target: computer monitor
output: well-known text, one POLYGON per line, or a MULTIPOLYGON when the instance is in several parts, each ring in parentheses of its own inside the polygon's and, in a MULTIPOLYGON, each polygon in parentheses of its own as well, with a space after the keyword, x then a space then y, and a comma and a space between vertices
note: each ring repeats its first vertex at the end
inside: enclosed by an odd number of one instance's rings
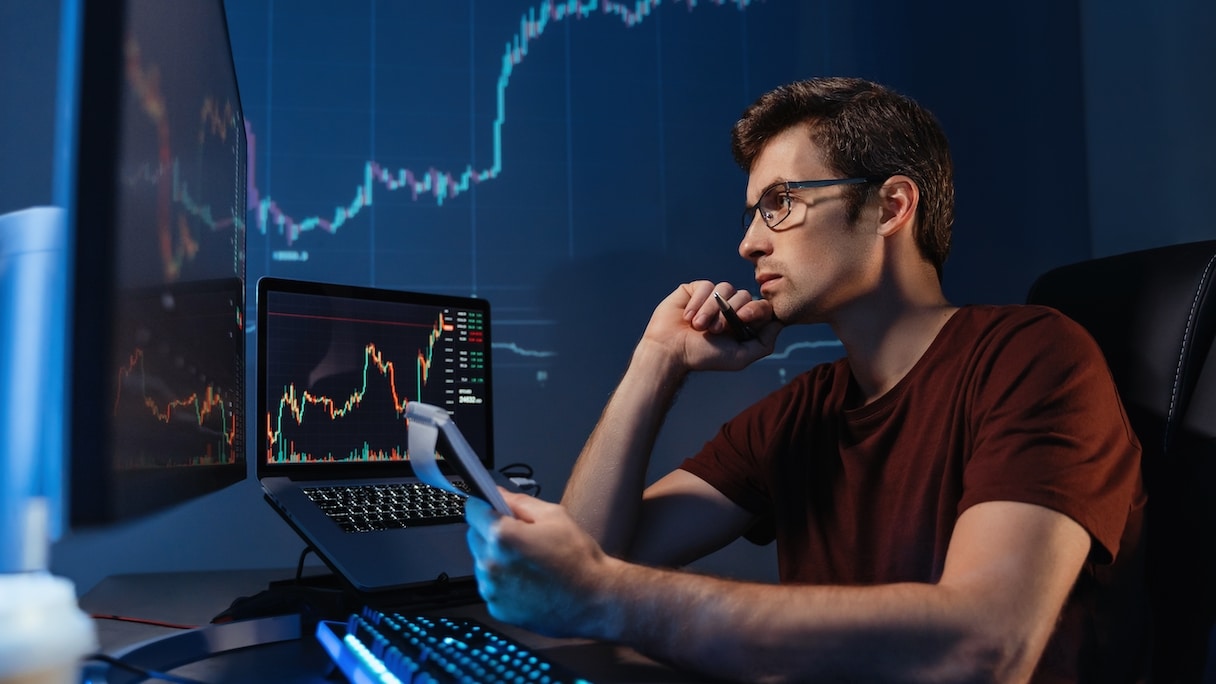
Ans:
POLYGON ((65 0, 63 11, 56 193, 68 209, 69 237, 67 433, 67 520, 72 529, 107 524, 144 515, 223 488, 244 478, 244 328, 246 135, 222 0, 126 0, 103 3, 65 0))

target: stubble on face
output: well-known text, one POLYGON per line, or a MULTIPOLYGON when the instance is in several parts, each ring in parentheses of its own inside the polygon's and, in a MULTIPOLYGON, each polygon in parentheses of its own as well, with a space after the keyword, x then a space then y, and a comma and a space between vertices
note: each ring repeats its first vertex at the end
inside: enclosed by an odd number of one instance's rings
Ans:
POLYGON ((848 223, 843 198, 836 189, 828 189, 833 191, 832 197, 821 197, 807 212, 806 219, 785 235, 775 236, 773 250, 755 261, 756 274, 764 278, 778 276, 760 284, 760 295, 772 305, 775 316, 785 323, 818 324, 832 322, 836 312, 856 298, 863 296, 874 275, 874 234, 864 228, 865 211, 856 223, 848 223))

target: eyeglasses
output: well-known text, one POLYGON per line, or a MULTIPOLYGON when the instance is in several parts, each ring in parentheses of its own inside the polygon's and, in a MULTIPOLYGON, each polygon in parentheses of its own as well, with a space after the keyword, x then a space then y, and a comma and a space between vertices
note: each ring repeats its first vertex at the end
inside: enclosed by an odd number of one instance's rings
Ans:
POLYGON ((792 213, 792 200, 791 191, 797 189, 825 187, 837 185, 851 185, 875 182, 880 179, 865 177, 854 177, 852 178, 779 182, 769 187, 762 194, 756 204, 744 210, 742 217, 744 232, 749 229, 758 213, 766 226, 773 230, 792 213))

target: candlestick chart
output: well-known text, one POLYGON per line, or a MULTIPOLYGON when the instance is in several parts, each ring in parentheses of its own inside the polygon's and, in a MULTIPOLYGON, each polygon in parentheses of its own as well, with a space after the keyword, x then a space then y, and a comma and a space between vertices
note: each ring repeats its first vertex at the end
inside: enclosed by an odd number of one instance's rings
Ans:
MULTIPOLYGON (((653 15, 661 3, 657 0, 645 0, 629 5, 625 3, 573 0, 566 2, 548 1, 529 7, 519 21, 519 28, 506 43, 492 99, 495 113, 489 127, 489 158, 483 166, 468 161, 461 170, 442 170, 431 165, 425 169, 389 168, 374 160, 365 161, 351 200, 334 206, 331 212, 299 219, 291 217, 271 196, 262 196, 255 184, 257 174, 251 174, 247 197, 255 218, 257 230, 262 233, 272 232, 288 246, 293 245, 303 233, 318 230, 334 234, 363 210, 373 204, 373 197, 378 186, 389 192, 402 191, 415 203, 421 198, 441 205, 470 190, 474 184, 497 178, 504 171, 503 148, 503 133, 506 122, 506 97, 514 70, 524 62, 534 41, 540 40, 550 26, 566 21, 597 19, 618 23, 625 28, 637 27, 653 15)), ((711 0, 705 4, 734 7, 742 13, 753 3, 749 0, 711 0)), ((256 136, 250 133, 251 157, 256 160, 256 136)), ((695 0, 686 0, 682 3, 689 12, 699 5, 695 0)), ((280 257, 287 257, 291 252, 280 252, 280 257)))
POLYGON ((244 210, 232 201, 242 195, 231 186, 245 181, 242 152, 245 141, 243 120, 234 94, 217 87, 214 91, 198 89, 185 96, 175 72, 183 65, 156 62, 155 42, 151 50, 143 48, 140 37, 131 33, 124 42, 124 72, 129 100, 124 104, 123 133, 125 153, 120 162, 121 191, 119 195, 120 218, 132 233, 120 246, 119 265, 124 282, 133 286, 244 274, 244 210))
POLYGON ((365 461, 399 461, 407 459, 405 409, 410 400, 444 405, 465 414, 483 404, 485 327, 477 312, 445 309, 433 310, 349 301, 335 309, 331 300, 284 297, 287 302, 264 314, 267 367, 261 370, 265 385, 264 410, 259 428, 264 431, 266 450, 262 456, 268 464, 365 461))
POLYGON ((240 361, 244 342, 240 321, 232 315, 243 295, 238 278, 206 282, 194 281, 127 291, 119 306, 119 322, 114 334, 111 404, 100 408, 113 415, 113 442, 118 446, 116 466, 123 470, 232 464, 243 461, 243 406, 244 368, 240 361))
MULTIPOLYGON (((221 390, 212 384, 207 384, 201 393, 196 391, 174 398, 158 399, 150 386, 157 381, 150 379, 145 360, 145 351, 138 347, 133 350, 126 365, 119 368, 117 381, 118 389, 114 404, 114 415, 123 413, 124 391, 128 387, 134 390, 149 415, 155 422, 169 425, 185 423, 189 427, 209 433, 213 438, 203 441, 201 451, 194 456, 167 463, 167 465, 212 465, 236 462, 235 447, 238 435, 238 419, 221 390)), ((162 465, 148 454, 142 454, 127 462, 126 466, 134 468, 162 465)))

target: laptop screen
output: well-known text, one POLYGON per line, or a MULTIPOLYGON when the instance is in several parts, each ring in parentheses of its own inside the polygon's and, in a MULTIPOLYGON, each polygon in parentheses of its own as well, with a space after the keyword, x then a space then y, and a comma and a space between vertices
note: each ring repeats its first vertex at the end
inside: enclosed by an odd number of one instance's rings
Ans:
MULTIPOLYGON (((419 401, 444 407, 487 467, 492 467, 489 304, 483 299, 266 278, 258 282, 258 476, 304 474, 321 477, 358 470, 363 473, 409 475, 405 413, 407 402, 419 401)), ((437 452, 444 457, 447 445, 441 441, 437 452)))

